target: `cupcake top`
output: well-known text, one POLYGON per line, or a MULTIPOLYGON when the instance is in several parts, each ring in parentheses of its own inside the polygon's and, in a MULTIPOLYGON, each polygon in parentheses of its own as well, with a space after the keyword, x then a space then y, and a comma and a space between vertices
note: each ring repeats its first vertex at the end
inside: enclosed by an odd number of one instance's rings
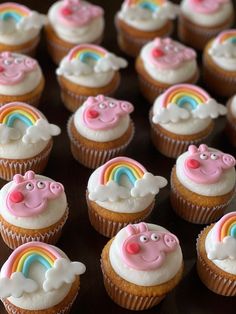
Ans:
POLYGON ((14 176, 12 181, 3 186, 0 192, 0 215, 10 224, 21 228, 30 229, 39 229, 46 228, 54 224, 62 218, 67 209, 67 201, 63 186, 62 184, 44 176, 37 175, 32 171, 27 171, 24 176, 18 174, 14 176))
POLYGON ((176 134, 187 135, 195 134, 202 131, 210 125, 211 121, 221 115, 225 115, 227 111, 226 107, 218 103, 210 97, 210 95, 201 88, 190 84, 180 84, 172 86, 168 89, 155 100, 153 107, 152 123, 161 125, 165 129, 176 134))
POLYGON ((209 148, 206 144, 201 144, 198 149, 195 145, 189 145, 188 151, 179 156, 176 163, 176 174, 181 184, 191 191, 204 196, 218 196, 226 194, 230 192, 234 189, 236 179, 234 166, 236 162, 234 157, 213 148, 209 148))
POLYGON ((118 13, 118 17, 126 23, 131 26, 137 29, 144 31, 154 31, 159 29, 165 25, 168 20, 176 18, 177 14, 178 14, 179 10, 178 6, 168 1, 164 0, 125 0, 122 5, 121 9, 118 13))
POLYGON ((232 30, 227 30, 220 33, 211 43, 207 51, 214 63, 221 68, 227 71, 234 72, 236 71, 236 29, 230 29, 232 30))
POLYGON ((89 97, 85 102, 76 112, 73 117, 74 125, 79 134, 88 139, 98 142, 106 142, 114 140, 120 137, 128 130, 130 123, 130 118, 129 114, 135 109, 132 104, 126 101, 118 100, 100 95, 99 95, 95 97, 89 97))
POLYGON ((46 21, 46 17, 43 15, 31 10, 27 7, 13 2, 8 2, 0 4, 0 43, 8 45, 18 45, 23 44, 37 36, 40 30, 46 21))
POLYGON ((119 231, 113 239, 109 252, 109 258, 113 269, 119 276, 131 283, 142 286, 152 286, 161 284, 170 280, 174 277, 181 268, 183 261, 182 252, 177 237, 164 228, 160 226, 152 224, 147 224, 143 222, 133 225, 129 225, 119 231))
POLYGON ((16 96, 25 94, 30 92, 34 90, 39 84, 43 77, 42 72, 37 60, 22 54, 9 52, 2 52, 0 55, 0 94, 5 95, 16 96))
POLYGON ((99 38, 102 34, 104 29, 104 20, 103 15, 104 13, 102 8, 98 6, 93 5, 86 1, 76 0, 64 0, 55 2, 50 8, 48 14, 48 18, 51 25, 58 36, 62 39, 68 42, 73 44, 88 43, 92 42, 99 38))
POLYGON ((96 45, 86 44, 81 44, 71 49, 67 56, 62 59, 59 66, 56 71, 57 75, 62 76, 73 83, 84 86, 89 87, 103 87, 111 82, 115 74, 120 68, 124 68, 127 66, 127 62, 125 59, 118 57, 114 54, 109 52, 105 49, 101 47, 96 45))
POLYGON ((206 238, 205 243, 205 247, 208 258, 218 267, 224 271, 231 274, 236 275, 236 211, 227 214, 222 217, 213 227, 209 232, 206 238))
POLYGON ((146 44, 141 50, 140 56, 142 61, 143 61, 144 67, 147 72, 153 79, 166 84, 173 84, 180 83, 187 80, 191 78, 195 75, 197 71, 196 52, 191 48, 189 48, 170 38, 165 38, 163 39, 158 37, 151 41, 146 44))
POLYGON ((164 178, 159 176, 155 176, 146 170, 141 164, 134 160, 126 157, 118 157, 112 159, 94 171, 90 177, 88 183, 88 199, 95 202, 99 205, 111 211, 121 213, 134 213, 142 211, 152 204, 155 197, 159 192, 159 189, 167 185, 167 180, 164 178))
POLYGON ((0 157, 14 159, 30 158, 40 153, 47 145, 53 136, 60 134, 60 128, 54 124, 50 124, 42 113, 34 107, 20 102, 11 102, 0 107, 0 157))
POLYGON ((79 262, 71 262, 67 256, 58 248, 54 246, 39 242, 29 242, 18 247, 10 256, 1 269, 0 278, 0 299, 8 298, 9 301, 16 306, 22 309, 29 310, 45 310, 58 304, 66 297, 69 292, 71 287, 77 276, 83 274, 85 271, 85 265, 79 262))
POLYGON ((200 0, 202 1, 196 0, 182 0, 180 7, 182 13, 186 16, 188 20, 198 25, 208 27, 217 26, 227 21, 232 15, 234 11, 232 1, 230 0, 200 0))
POLYGON ((236 118, 236 95, 234 96, 233 96, 232 100, 230 102, 229 107, 230 105, 229 109, 229 112, 231 112, 233 117, 236 118))

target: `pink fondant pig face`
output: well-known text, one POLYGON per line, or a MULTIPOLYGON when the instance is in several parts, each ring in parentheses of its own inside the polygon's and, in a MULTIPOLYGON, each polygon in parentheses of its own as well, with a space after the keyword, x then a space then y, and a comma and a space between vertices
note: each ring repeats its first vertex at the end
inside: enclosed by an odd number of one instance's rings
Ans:
POLYGON ((192 180, 197 183, 207 184, 210 183, 214 183, 218 182, 224 171, 231 168, 235 166, 235 159, 232 155, 225 154, 219 151, 210 151, 206 145, 203 144, 199 146, 199 150, 195 145, 190 145, 188 150, 189 154, 185 161, 184 166, 184 171, 187 176, 192 180))
POLYGON ((84 123, 90 128, 95 130, 99 130, 108 129, 114 126, 116 126, 122 116, 127 115, 133 111, 133 106, 131 103, 127 102, 104 97, 103 95, 100 95, 96 97, 89 97, 86 102, 86 108, 84 109, 83 116, 84 123))
POLYGON ((156 66, 157 68, 162 69, 171 69, 179 67, 183 62, 191 60, 196 58, 196 54, 194 50, 190 48, 188 48, 177 42, 169 38, 162 39, 157 37, 154 41, 153 47, 150 51, 149 57, 152 64, 156 66))
POLYGON ((0 53, 0 84, 5 85, 13 85, 18 83, 22 81, 27 73, 32 71, 36 69, 37 65, 37 61, 29 57, 23 55, 19 55, 9 52, 2 52, 4 53, 0 53))
POLYGON ((52 181, 40 180, 35 178, 35 173, 32 171, 27 171, 24 177, 18 174, 13 177, 13 186, 10 190, 7 196, 6 201, 6 205, 8 209, 11 213, 17 217, 29 217, 40 214, 42 212, 46 209, 49 200, 54 199, 58 197, 63 193, 64 189, 61 183, 52 181))
POLYGON ((189 0, 191 6, 195 11, 200 13, 207 14, 212 13, 218 11, 221 7, 222 4, 227 3, 230 1, 228 0, 189 0))
POLYGON ((128 235, 122 246, 122 257, 125 263, 130 267, 135 269, 144 271, 149 270, 153 270, 157 269, 162 266, 165 261, 167 253, 172 252, 176 249, 179 243, 177 238, 172 234, 168 232, 164 232, 154 231, 148 230, 148 225, 144 223, 140 223, 137 225, 128 225, 126 228, 128 235))

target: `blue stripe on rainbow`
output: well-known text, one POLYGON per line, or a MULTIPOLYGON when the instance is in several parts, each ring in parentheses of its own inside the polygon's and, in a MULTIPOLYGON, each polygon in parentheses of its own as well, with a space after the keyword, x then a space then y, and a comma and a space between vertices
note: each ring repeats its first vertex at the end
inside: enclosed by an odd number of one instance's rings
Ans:
POLYGON ((236 212, 231 212, 225 215, 216 223, 214 228, 217 241, 222 242, 225 237, 230 236, 235 238, 236 240, 236 212))
POLYGON ((101 59, 104 58, 107 53, 108 52, 104 49, 98 46, 90 44, 83 44, 75 47, 70 51, 69 56, 68 55, 69 60, 73 60, 78 59, 82 62, 84 63, 88 63, 90 59, 96 62, 101 59))

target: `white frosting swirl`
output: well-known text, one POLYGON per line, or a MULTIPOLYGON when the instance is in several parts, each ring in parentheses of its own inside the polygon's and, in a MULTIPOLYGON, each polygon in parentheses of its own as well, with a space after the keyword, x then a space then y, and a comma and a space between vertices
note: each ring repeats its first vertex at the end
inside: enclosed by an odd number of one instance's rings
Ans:
POLYGON ((230 107, 231 111, 233 116, 236 117, 236 96, 234 96, 231 102, 230 107))

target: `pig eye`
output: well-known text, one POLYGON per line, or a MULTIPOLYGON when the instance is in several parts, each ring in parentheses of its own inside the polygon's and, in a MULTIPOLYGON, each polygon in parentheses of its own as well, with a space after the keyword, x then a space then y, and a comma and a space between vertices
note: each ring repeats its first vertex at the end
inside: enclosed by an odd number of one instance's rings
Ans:
POLYGON ((99 106, 100 109, 105 109, 106 108, 106 104, 102 103, 100 103, 99 106))
POLYGON ((22 60, 18 58, 19 59, 15 59, 14 61, 16 64, 20 64, 22 61, 22 60))
POLYGON ((218 155, 214 153, 213 154, 212 153, 210 157, 213 161, 214 160, 218 159, 218 155))
POLYGON ((43 189, 45 187, 45 183, 41 181, 39 181, 38 183, 37 181, 37 186, 39 189, 43 189))
POLYGON ((200 155, 200 159, 205 160, 208 158, 207 154, 203 153, 201 154, 200 155))
POLYGON ((10 65, 14 62, 11 60, 7 60, 9 59, 5 60, 2 62, 6 65, 10 65))
POLYGON ((28 183, 26 186, 26 189, 30 191, 31 190, 35 187, 34 186, 32 183, 28 183))
POLYGON ((158 241, 159 240, 159 236, 157 234, 153 233, 151 236, 151 239, 154 241, 158 241))
POLYGON ((148 237, 143 235, 141 236, 140 237, 140 241, 144 243, 148 241, 148 237))
POLYGON ((111 102, 110 104, 109 102, 109 107, 113 108, 117 105, 115 103, 111 102))

